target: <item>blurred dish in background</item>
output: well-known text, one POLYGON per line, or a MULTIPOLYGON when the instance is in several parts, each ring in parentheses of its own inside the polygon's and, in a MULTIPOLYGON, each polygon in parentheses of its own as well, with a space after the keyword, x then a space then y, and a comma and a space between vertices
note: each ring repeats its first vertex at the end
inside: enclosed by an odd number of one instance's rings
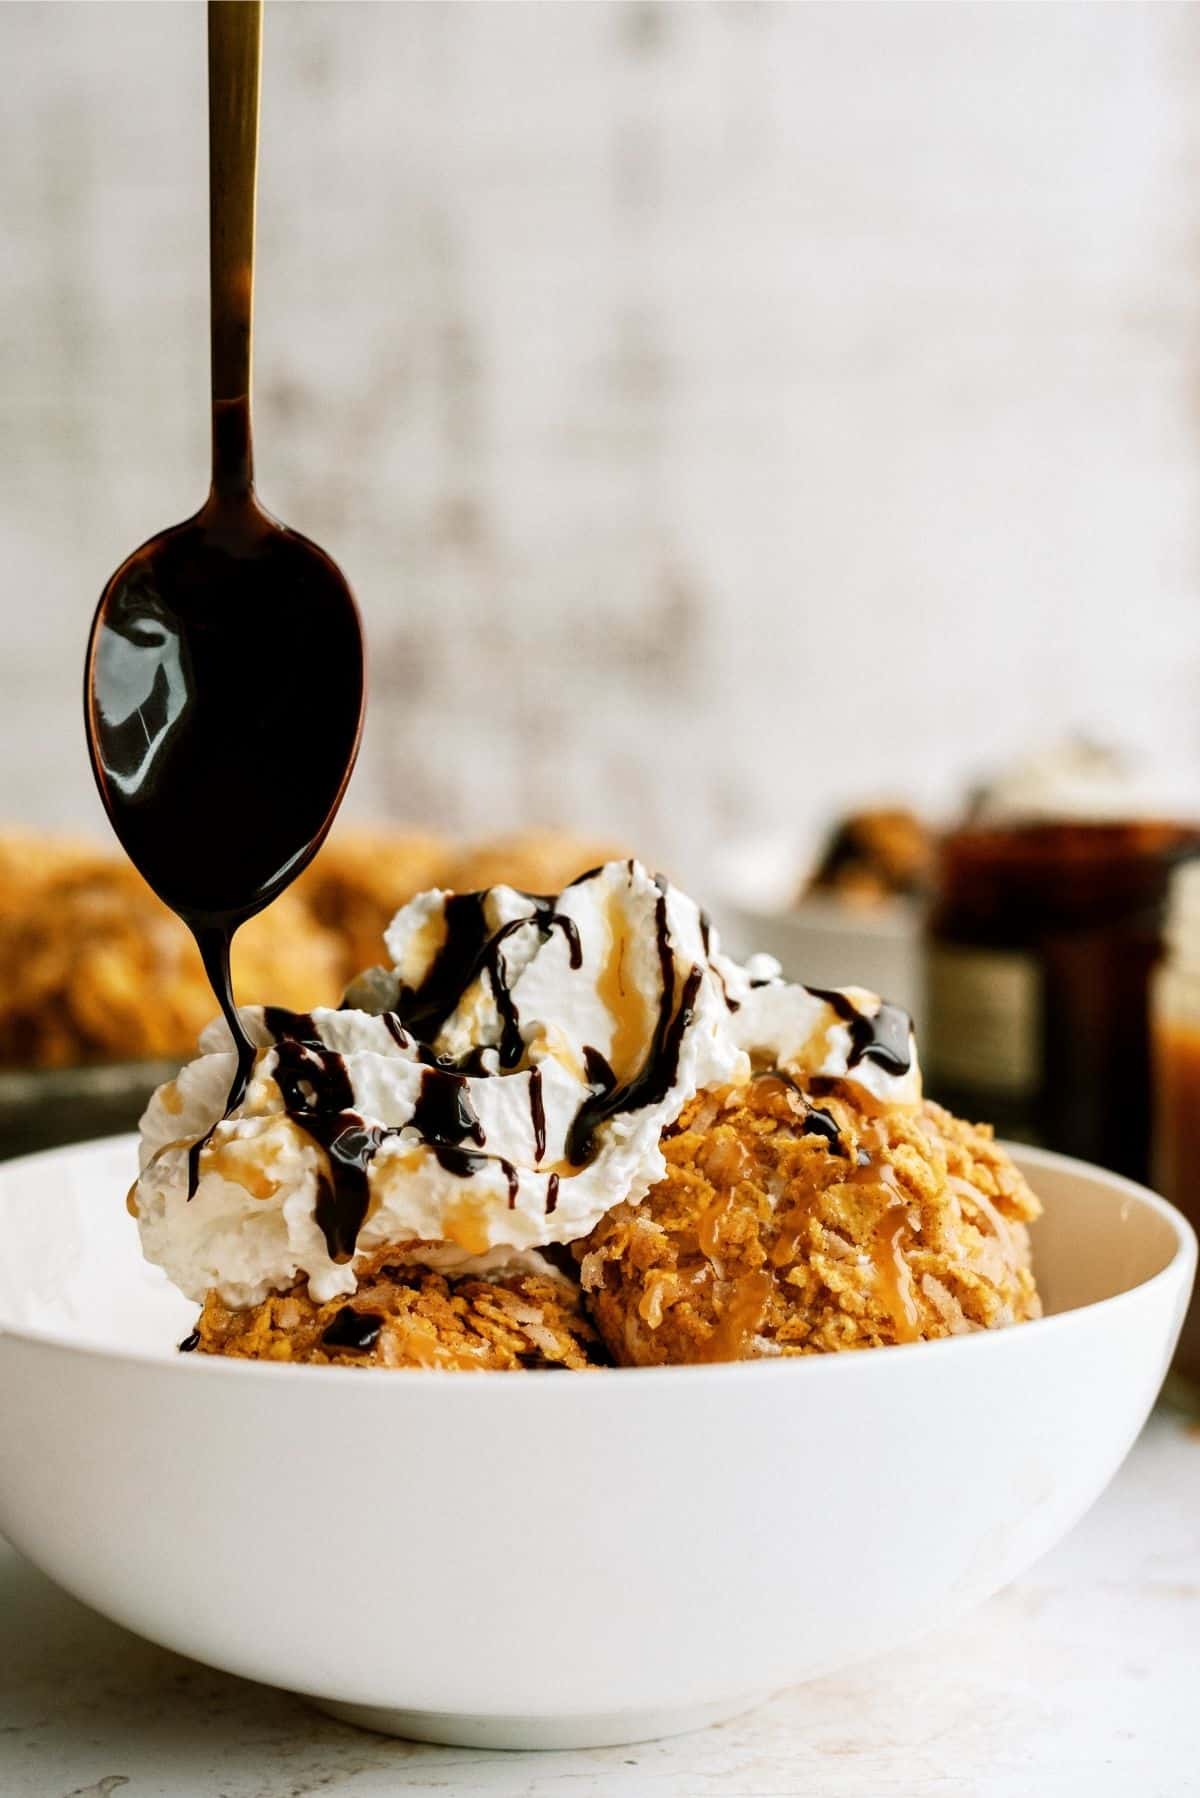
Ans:
POLYGON ((70 1143, 123 1133, 133 1128, 155 1089, 178 1072, 182 1057, 168 1060, 85 1065, 77 1067, 31 1070, 0 1069, 0 1160, 70 1143))
MULTIPOLYGON (((0 1156, 134 1127, 149 1093, 193 1052, 197 1035, 213 1016, 213 998, 190 933, 119 855, 84 841, 12 832, 0 837, 0 1156)), ((430 885, 468 891, 501 879, 529 891, 555 891, 614 852, 609 845, 542 830, 469 847, 420 833, 382 829, 347 829, 334 835, 296 886, 238 932, 233 951, 234 986, 240 1003, 271 1000, 296 1011, 337 1004, 348 980, 383 955, 382 932, 399 906, 430 885)))
POLYGON ((908 1011, 919 1036, 924 1026, 923 932, 924 907, 915 902, 898 898, 863 908, 829 897, 814 897, 787 911, 760 910, 728 901, 714 911, 726 948, 743 960, 756 950, 772 955, 781 965, 785 978, 822 988, 861 984, 908 1011))
POLYGON ((822 987, 863 984, 909 1012, 919 1033, 924 1023, 923 932, 924 907, 936 865, 937 833, 908 807, 892 805, 853 810, 834 826, 802 875, 783 842, 737 846, 727 858, 720 881, 727 898, 717 909, 717 920, 733 955, 745 957, 757 949, 775 956, 787 978, 822 987))
POLYGON ((919 899, 929 895, 936 868, 937 840, 934 831, 911 810, 899 807, 852 812, 834 830, 815 871, 801 894, 801 903, 811 896, 827 896, 859 908, 870 908, 898 898, 919 899))
MULTIPOLYGON (((190 935, 121 856, 92 847, 46 839, 7 838, 0 846, 0 1067, 26 1069, 183 1057, 213 1013, 213 997, 190 935)), ((290 995, 284 1002, 301 1008, 309 994, 336 995, 342 963, 340 942, 290 893, 278 903, 287 916, 252 920, 238 936, 233 959, 239 991, 251 999, 277 989, 290 995)))
POLYGON ((775 955, 789 978, 829 987, 860 979, 912 1012, 927 1042, 927 1086, 932 1097, 961 1115, 993 1118, 1002 1134, 1074 1154, 1143 1180, 1148 1174, 1151 1102, 1147 984, 1161 951, 1167 885, 1177 864, 1200 853, 1200 806, 1184 769, 1167 779, 1144 774, 1117 748, 1073 738, 1022 757, 968 794, 958 827, 943 833, 904 805, 852 810, 837 824, 803 876, 780 842, 743 846, 727 867, 718 919, 736 954, 757 945, 775 955))

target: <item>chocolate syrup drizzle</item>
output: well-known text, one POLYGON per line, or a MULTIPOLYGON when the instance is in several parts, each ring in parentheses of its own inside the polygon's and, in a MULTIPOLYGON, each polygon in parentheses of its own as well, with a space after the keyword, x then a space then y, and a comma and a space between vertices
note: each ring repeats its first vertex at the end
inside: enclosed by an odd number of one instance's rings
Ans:
MULTIPOLYGON (((409 1123, 446 1171, 467 1179, 481 1166, 498 1165, 507 1180, 509 1209, 514 1208, 519 1190, 519 1172, 509 1159, 484 1153, 485 1134, 470 1099, 466 1076, 485 1073, 484 1050, 476 1049, 456 1061, 436 1054, 431 1046, 469 988, 486 975, 502 1023, 497 1055, 502 1069, 516 1068, 525 1049, 502 950, 510 937, 529 926, 545 941, 558 928, 566 941, 570 968, 582 965, 582 948, 575 920, 557 911, 554 898, 523 894, 534 910, 492 931, 487 920, 486 892, 447 895, 444 902, 445 938, 420 986, 400 989, 395 1012, 384 1013, 385 1026, 400 1048, 414 1050, 425 1068, 418 1100, 409 1123)), ((334 1261, 351 1257, 367 1208, 367 1170, 381 1143, 398 1131, 370 1126, 351 1107, 351 1087, 343 1059, 323 1046, 312 1017, 268 1007, 264 1014, 267 1029, 276 1040, 279 1060, 276 1076, 289 1116, 328 1151, 330 1174, 318 1193, 317 1218, 334 1261), (306 1071, 317 1071, 319 1083, 296 1078, 306 1071)), ((540 1071, 534 1069, 530 1080, 530 1106, 538 1161, 546 1148, 540 1071)))
POLYGON ((265 1006, 263 1010, 264 1027, 276 1043, 284 1038, 326 1050, 315 1021, 311 1013, 296 1012, 280 1006, 265 1006))
MULTIPOLYGON (((401 1134, 401 1128, 370 1125, 354 1107, 352 1084, 344 1057, 324 1045, 312 1015, 266 1006, 263 1024, 276 1043, 275 1076, 288 1116, 326 1151, 328 1171, 319 1176, 315 1215, 332 1261, 344 1263, 352 1258, 369 1203, 369 1167, 384 1142, 401 1134)), ((417 1103, 406 1127, 415 1130, 443 1168, 459 1177, 469 1177, 482 1165, 498 1165, 507 1180, 509 1207, 513 1209, 519 1189, 518 1171, 510 1160, 481 1152, 486 1139, 463 1073, 435 1063, 424 1067, 417 1103)), ((389 1029, 399 1043, 398 1021, 389 1016, 389 1029)))
POLYGON ((486 1137, 470 1097, 466 1075, 439 1067, 428 1067, 423 1075, 420 1094, 408 1126, 414 1128, 445 1170, 460 1177, 470 1177, 479 1166, 498 1165, 507 1178, 509 1208, 513 1209, 519 1188, 519 1178, 515 1166, 505 1158, 481 1153, 486 1137), (475 1149, 465 1149, 462 1145, 468 1138, 477 1145, 475 1149))
POLYGON ((757 1069, 752 1075, 753 1080, 769 1079, 778 1080, 793 1092, 803 1103, 803 1134, 817 1135, 828 1143, 832 1152, 847 1157, 848 1151, 835 1119, 828 1111, 813 1105, 796 1080, 788 1072, 776 1067, 757 1069))
POLYGON ((649 1051, 638 1073, 620 1084, 605 1057, 592 1046, 584 1046, 585 1069, 590 1090, 567 1131, 566 1158, 575 1168, 584 1165, 594 1154, 596 1132, 602 1124, 620 1113, 639 1110, 660 1103, 676 1078, 683 1037, 694 1016, 694 1009, 704 970, 697 965, 691 968, 684 981, 679 1003, 675 1006, 675 967, 668 928, 666 881, 657 875, 656 941, 660 970, 660 1001, 649 1051))
POLYGON ((545 1156, 546 1146, 546 1122, 542 1086, 542 1073, 540 1067, 536 1067, 530 1072, 529 1093, 531 1118, 534 1140, 535 1164, 539 1166, 545 1156))
POLYGON ((525 1048, 501 950, 510 936, 531 925, 544 942, 556 928, 561 930, 567 943, 570 969, 578 970, 582 963, 582 948, 575 920, 555 910, 555 899, 546 896, 522 894, 535 908, 531 915, 515 919, 492 932, 486 918, 486 892, 447 895, 444 907, 447 935, 419 988, 401 988, 396 1011, 406 1029, 420 1040, 432 1044, 466 992, 486 972, 501 1021, 500 1064, 505 1070, 517 1067, 525 1048))
POLYGON ((321 1337, 323 1346, 358 1352, 365 1352, 374 1347, 385 1320, 380 1314, 356 1310, 352 1305, 345 1305, 340 1309, 321 1337))
POLYGON ((883 1001, 874 1017, 860 1011, 847 994, 838 990, 807 987, 813 996, 827 1003, 849 1028, 851 1048, 846 1067, 852 1069, 866 1059, 873 1060, 891 1074, 903 1075, 909 1072, 912 1062, 910 1017, 903 1009, 883 1001))
MULTIPOLYGON (((572 970, 582 967, 582 950, 577 926, 549 897, 526 895, 533 913, 490 930, 484 892, 447 895, 445 939, 420 985, 399 990, 395 1010, 380 1014, 394 1042, 424 1066, 413 1116, 403 1128, 369 1124, 354 1107, 351 1078, 344 1058, 324 1044, 313 1016, 276 1007, 264 1008, 264 1027, 276 1046, 275 1078, 289 1117, 326 1151, 327 1171, 320 1175, 315 1214, 334 1262, 352 1258, 369 1203, 368 1170, 383 1142, 411 1128, 447 1171, 466 1179, 483 1166, 499 1167, 507 1179, 509 1207, 515 1207, 520 1177, 512 1161, 486 1153, 486 1138, 466 1080, 494 1071, 484 1058, 495 1054, 502 1070, 517 1068, 526 1049, 508 979, 503 945, 525 925, 546 941, 556 929, 562 932, 572 970), (470 987, 485 975, 501 1021, 500 1041, 495 1051, 476 1049, 457 1059, 437 1054, 432 1045, 470 987)), ((677 1078, 683 1038, 694 1017, 705 968, 693 964, 678 989, 668 918, 667 884, 660 875, 654 921, 661 990, 651 1040, 641 1067, 622 1082, 600 1050, 585 1044, 583 1056, 588 1092, 567 1132, 566 1162, 583 1167, 595 1154, 597 1131, 614 1116, 660 1104, 677 1078)), ((850 1068, 868 1057, 896 1074, 910 1067, 909 1021, 905 1013, 888 1004, 868 1018, 841 992, 809 988, 851 1027, 850 1068)), ((812 1104, 788 1074, 766 1069, 793 1087, 805 1103, 804 1130, 823 1137, 835 1153, 847 1153, 833 1115, 812 1104)), ((529 1073, 529 1103, 536 1164, 545 1157, 547 1135, 541 1068, 529 1073)), ((357 1330, 363 1315, 346 1306, 329 1330, 357 1330)), ((545 1213, 555 1212, 561 1175, 552 1171, 547 1180, 545 1213)), ((190 1149, 189 1164, 193 1190, 205 1138, 190 1149)), ((711 926, 702 913, 701 935, 707 956, 711 926)), ((361 1343, 334 1341, 331 1346, 369 1347, 375 1334, 361 1343)), ((595 876, 594 869, 572 885, 595 876)))
POLYGON ((352 1258, 369 1203, 368 1169, 381 1144, 395 1131, 367 1123, 354 1107, 352 1086, 343 1056, 316 1044, 283 1036, 276 1041, 274 1075, 288 1114, 326 1153, 328 1171, 320 1173, 314 1214, 332 1261, 344 1263, 352 1258))
MULTIPOLYGON (((710 960, 711 953, 710 948, 712 921, 706 910, 700 908, 699 915, 700 931, 703 950, 706 960, 710 960)), ((712 966, 711 970, 720 985, 727 1009, 731 1014, 739 1011, 742 1003, 730 997, 724 976, 716 966, 712 966)))
MULTIPOLYGON (((518 1017, 507 980, 503 945, 522 926, 532 926, 544 942, 555 929, 562 930, 572 970, 582 966, 582 949, 575 921, 556 910, 555 899, 528 894, 533 913, 489 931, 484 893, 449 895, 445 902, 446 938, 419 987, 401 989, 395 1011, 383 1014, 385 1025, 398 1046, 415 1054, 424 1065, 419 1096, 408 1124, 448 1172, 467 1178, 483 1165, 499 1166, 507 1179, 509 1207, 515 1207, 520 1177, 512 1161, 485 1153, 485 1133, 471 1099, 466 1076, 485 1072, 478 1049, 457 1061, 436 1054, 431 1045, 470 987, 486 973, 501 1021, 500 1067, 515 1068, 525 1050, 518 1017)), ((344 1262, 352 1257, 369 1204, 368 1169, 383 1142, 401 1131, 368 1123, 354 1107, 352 1084, 344 1058, 324 1044, 312 1015, 267 1006, 263 1022, 276 1047, 275 1079, 289 1117, 326 1151, 327 1171, 320 1176, 315 1214, 332 1260, 344 1262)), ((703 971, 698 965, 688 972, 676 1005, 675 967, 668 926, 666 884, 660 876, 655 918, 662 993, 649 1051, 637 1074, 620 1083, 604 1056, 591 1045, 583 1050, 590 1090, 568 1133, 567 1159, 581 1167, 593 1155, 598 1127, 616 1114, 660 1103, 676 1078, 683 1036, 693 1017, 703 971)), ((546 1154, 546 1123, 541 1069, 530 1070, 529 1101, 536 1163, 546 1154)), ((548 1177, 545 1210, 552 1214, 558 1202, 560 1175, 548 1177)), ((201 1142, 190 1151, 193 1191, 201 1142)))

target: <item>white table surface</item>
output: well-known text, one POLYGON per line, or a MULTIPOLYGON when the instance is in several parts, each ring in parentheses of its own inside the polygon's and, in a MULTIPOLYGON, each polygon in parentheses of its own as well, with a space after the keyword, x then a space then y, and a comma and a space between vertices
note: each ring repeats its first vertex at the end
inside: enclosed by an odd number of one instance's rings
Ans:
POLYGON ((0 1794, 8 1798, 292 1798, 344 1793, 353 1798, 425 1793, 516 1798, 783 1798, 1177 1798, 1200 1791, 1200 1426, 1159 1410, 1107 1495, 1060 1548, 956 1630, 843 1675, 791 1690, 738 1721, 665 1742, 596 1751, 513 1755, 399 1743, 336 1725, 291 1697, 214 1672, 141 1642, 71 1601, 0 1541, 0 1794))

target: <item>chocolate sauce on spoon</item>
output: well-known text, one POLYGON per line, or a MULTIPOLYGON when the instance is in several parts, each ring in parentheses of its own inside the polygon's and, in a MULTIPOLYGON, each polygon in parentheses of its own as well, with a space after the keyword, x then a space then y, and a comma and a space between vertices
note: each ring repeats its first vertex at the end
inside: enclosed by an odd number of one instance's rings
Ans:
POLYGON ((326 552, 266 513, 255 496, 250 405, 254 228, 262 0, 211 0, 208 11, 213 474, 210 496, 195 517, 150 539, 118 568, 102 595, 92 627, 85 668, 85 712, 89 751, 102 800, 121 844, 149 884, 191 929, 239 1054, 228 1109, 242 1099, 255 1052, 235 1009, 229 966, 230 943, 238 927, 279 895, 316 853, 335 815, 356 757, 364 708, 364 657, 360 622, 348 584, 326 552))

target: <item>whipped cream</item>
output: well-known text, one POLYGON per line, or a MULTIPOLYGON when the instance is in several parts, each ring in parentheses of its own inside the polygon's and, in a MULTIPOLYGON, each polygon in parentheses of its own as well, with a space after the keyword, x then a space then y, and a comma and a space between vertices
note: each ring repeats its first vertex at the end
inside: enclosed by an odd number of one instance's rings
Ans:
POLYGON ((480 894, 423 893, 399 911, 385 935, 391 970, 374 970, 352 986, 346 1008, 301 1015, 257 1006, 240 1014, 258 1053, 243 1102, 223 1116, 236 1061, 226 1026, 216 1022, 202 1035, 199 1057, 154 1095, 141 1123, 140 1174, 131 1197, 146 1256, 197 1302, 214 1286, 230 1305, 250 1305, 304 1277, 318 1302, 355 1291, 357 1264, 384 1246, 423 1245, 418 1258, 446 1268, 496 1269, 545 1246, 582 1238, 617 1202, 640 1199, 665 1171, 660 1136, 698 1091, 748 1079, 754 1067, 772 1065, 855 1081, 882 1101, 908 1103, 920 1098, 920 1078, 908 1017, 860 988, 826 992, 785 982, 769 956, 739 965, 721 953, 716 932, 692 899, 631 861, 605 864, 549 900, 499 886, 480 894))

